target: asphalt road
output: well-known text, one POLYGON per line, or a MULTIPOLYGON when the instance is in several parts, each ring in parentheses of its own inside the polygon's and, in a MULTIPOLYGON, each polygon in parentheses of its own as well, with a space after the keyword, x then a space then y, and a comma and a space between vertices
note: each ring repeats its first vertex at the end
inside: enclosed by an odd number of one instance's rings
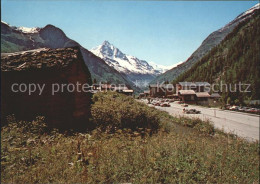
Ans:
POLYGON ((173 103, 170 103, 172 107, 162 107, 156 106, 156 108, 167 112, 172 115, 177 116, 197 117, 203 120, 209 120, 213 123, 215 128, 223 130, 224 132, 236 134, 237 136, 242 137, 250 141, 253 141, 258 140, 259 142, 259 120, 260 116, 258 115, 251 114, 232 111, 218 109, 216 108, 209 108, 192 105, 184 108, 187 109, 195 109, 201 111, 201 114, 184 114, 183 111, 183 107, 179 104, 176 102, 173 103))

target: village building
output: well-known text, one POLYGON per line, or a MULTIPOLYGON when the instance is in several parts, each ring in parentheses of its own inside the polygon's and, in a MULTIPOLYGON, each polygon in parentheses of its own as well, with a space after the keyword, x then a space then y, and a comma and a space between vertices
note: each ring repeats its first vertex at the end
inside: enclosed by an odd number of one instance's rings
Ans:
POLYGON ((175 86, 177 86, 176 95, 178 95, 179 99, 184 102, 187 103, 193 104, 208 105, 211 99, 216 99, 220 98, 220 95, 218 94, 209 95, 210 89, 210 84, 207 82, 180 82, 175 86))
POLYGON ((121 93, 126 95, 129 96, 133 96, 134 91, 131 89, 125 89, 127 90, 123 90, 121 93))
POLYGON ((143 93, 139 93, 138 99, 139 97, 139 99, 144 98, 145 98, 145 94, 143 93))
POLYGON ((142 93, 139 93, 139 94, 138 98, 141 99, 142 98, 146 98, 150 97, 150 90, 146 90, 142 93))
POLYGON ((14 53, 1 54, 1 67, 2 75, 1 79, 2 85, 2 99, 1 103, 2 107, 2 122, 7 115, 14 114, 17 119, 26 120, 31 120, 38 116, 45 116, 46 122, 49 126, 63 129, 72 128, 81 128, 92 127, 89 123, 91 102, 92 94, 88 90, 87 86, 84 91, 80 90, 72 89, 73 85, 76 85, 77 83, 90 85, 92 84, 91 75, 84 61, 79 48, 77 46, 72 48, 46 49, 46 48, 14 53), (45 86, 41 94, 37 91, 30 94, 23 91, 17 91, 18 89, 13 90, 13 84, 24 84, 24 88, 30 84, 36 84, 40 86, 45 86), (66 90, 53 92, 53 84, 55 84, 57 89, 60 85, 71 86, 66 90))
POLYGON ((167 98, 178 100, 179 98, 180 97, 176 94, 171 94, 173 95, 168 95, 167 98))
POLYGON ((134 91, 133 90, 128 88, 129 87, 122 85, 124 86, 115 86, 111 88, 111 90, 116 92, 124 94, 130 96, 132 96, 134 91))
POLYGON ((210 103, 214 104, 215 103, 219 103, 221 98, 220 94, 218 93, 213 93, 210 95, 209 102, 210 103))
POLYGON ((181 90, 192 90, 196 92, 210 92, 210 84, 207 82, 179 82, 176 86, 176 94, 178 94, 178 91, 181 90))
POLYGON ((180 100, 186 103, 195 103, 196 98, 196 94, 194 90, 179 90, 178 95, 180 100))
POLYGON ((127 86, 123 85, 116 85, 104 83, 100 83, 98 84, 94 84, 91 86, 92 92, 93 93, 101 92, 112 91, 124 94, 129 96, 133 95, 134 91, 133 90, 128 88, 127 86))
POLYGON ((210 98, 216 100, 218 100, 222 97, 217 93, 212 93, 210 97, 210 98))
POLYGON ((166 97, 170 95, 173 95, 174 91, 174 86, 171 84, 153 84, 149 85, 150 96, 153 97, 166 97))
POLYGON ((101 91, 101 87, 100 84, 93 84, 92 86, 92 90, 97 91, 101 91))
POLYGON ((202 105, 208 105, 209 104, 209 100, 211 96, 208 92, 197 92, 196 95, 196 103, 202 105))
POLYGON ((108 91, 112 90, 112 85, 110 84, 101 84, 100 87, 101 91, 108 91))
POLYGON ((149 97, 150 95, 150 90, 145 90, 143 94, 144 94, 145 97, 149 97))

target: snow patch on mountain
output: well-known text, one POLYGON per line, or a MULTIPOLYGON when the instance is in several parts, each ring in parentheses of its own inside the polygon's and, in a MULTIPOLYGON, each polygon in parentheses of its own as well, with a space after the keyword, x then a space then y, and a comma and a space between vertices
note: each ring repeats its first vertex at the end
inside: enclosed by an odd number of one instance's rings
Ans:
POLYGON ((37 27, 30 28, 26 27, 16 27, 15 29, 22 32, 23 33, 38 33, 39 32, 39 28, 37 27))
POLYGON ((249 9, 238 16, 237 18, 240 18, 244 16, 252 13, 256 10, 260 8, 260 3, 257 3, 257 4, 249 9))
POLYGON ((163 73, 173 68, 182 63, 183 62, 179 62, 173 65, 167 66, 157 64, 154 62, 148 62, 154 69, 160 71, 160 73, 163 73))
POLYGON ((28 33, 26 34, 31 33, 38 33, 40 29, 39 27, 27 28, 29 27, 20 27, 12 26, 6 22, 5 22, 1 20, 1 23, 5 24, 17 31, 19 31, 23 33, 28 33))
POLYGON ((258 10, 260 7, 260 3, 257 4, 251 8, 237 16, 234 20, 230 22, 223 27, 218 30, 219 31, 221 32, 230 28, 230 27, 234 28, 236 25, 252 16, 255 10, 258 10))
POLYGON ((162 65, 158 65, 154 63, 151 64, 144 60, 141 60, 134 56, 124 54, 117 48, 113 45, 108 42, 109 41, 104 41, 102 45, 100 45, 95 48, 91 49, 91 52, 95 54, 97 56, 101 58, 110 66, 114 68, 118 71, 122 73, 129 74, 141 74, 158 75, 170 69, 171 67, 172 66, 167 67, 162 65))
POLYGON ((9 26, 9 24, 8 23, 1 20, 1 23, 5 24, 9 26))

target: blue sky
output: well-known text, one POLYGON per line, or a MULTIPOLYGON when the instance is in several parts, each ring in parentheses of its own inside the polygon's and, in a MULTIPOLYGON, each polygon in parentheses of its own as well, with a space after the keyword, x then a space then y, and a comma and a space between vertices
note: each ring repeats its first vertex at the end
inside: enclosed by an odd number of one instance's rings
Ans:
POLYGON ((232 20, 238 15, 258 3, 255 1, 191 1, 107 1, 61 0, 52 1, 50 0, 40 0, 36 2, 29 0, 20 1, 10 0, 2 0, 1 19, 11 25, 17 26, 34 27, 43 27, 48 24, 52 24, 62 29, 68 37, 78 42, 88 50, 100 44, 105 40, 107 40, 118 48, 123 52, 148 61, 152 61, 158 64, 168 65, 172 65, 181 61, 185 61, 199 46, 206 37, 212 32, 220 28, 232 20))

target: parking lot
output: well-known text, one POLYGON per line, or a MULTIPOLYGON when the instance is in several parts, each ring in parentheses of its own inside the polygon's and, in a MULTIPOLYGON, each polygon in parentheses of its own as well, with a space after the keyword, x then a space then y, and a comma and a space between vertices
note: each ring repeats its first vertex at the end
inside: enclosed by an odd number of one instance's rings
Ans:
MULTIPOLYGON (((224 132, 236 134, 237 136, 242 137, 250 141, 258 140, 259 142, 259 115, 240 112, 231 111, 227 110, 223 110, 215 108, 209 108, 193 105, 188 105, 188 107, 184 107, 176 102, 171 102, 169 107, 154 106, 157 107, 156 108, 167 112, 172 115, 176 116, 197 117, 203 120, 209 120, 214 124, 215 128, 222 129, 224 132), (195 109, 201 112, 200 114, 189 114, 183 113, 183 108, 188 109, 195 109)), ((153 106, 154 105, 149 104, 149 106, 153 106)), ((143 101, 146 103, 149 101, 143 101)))

